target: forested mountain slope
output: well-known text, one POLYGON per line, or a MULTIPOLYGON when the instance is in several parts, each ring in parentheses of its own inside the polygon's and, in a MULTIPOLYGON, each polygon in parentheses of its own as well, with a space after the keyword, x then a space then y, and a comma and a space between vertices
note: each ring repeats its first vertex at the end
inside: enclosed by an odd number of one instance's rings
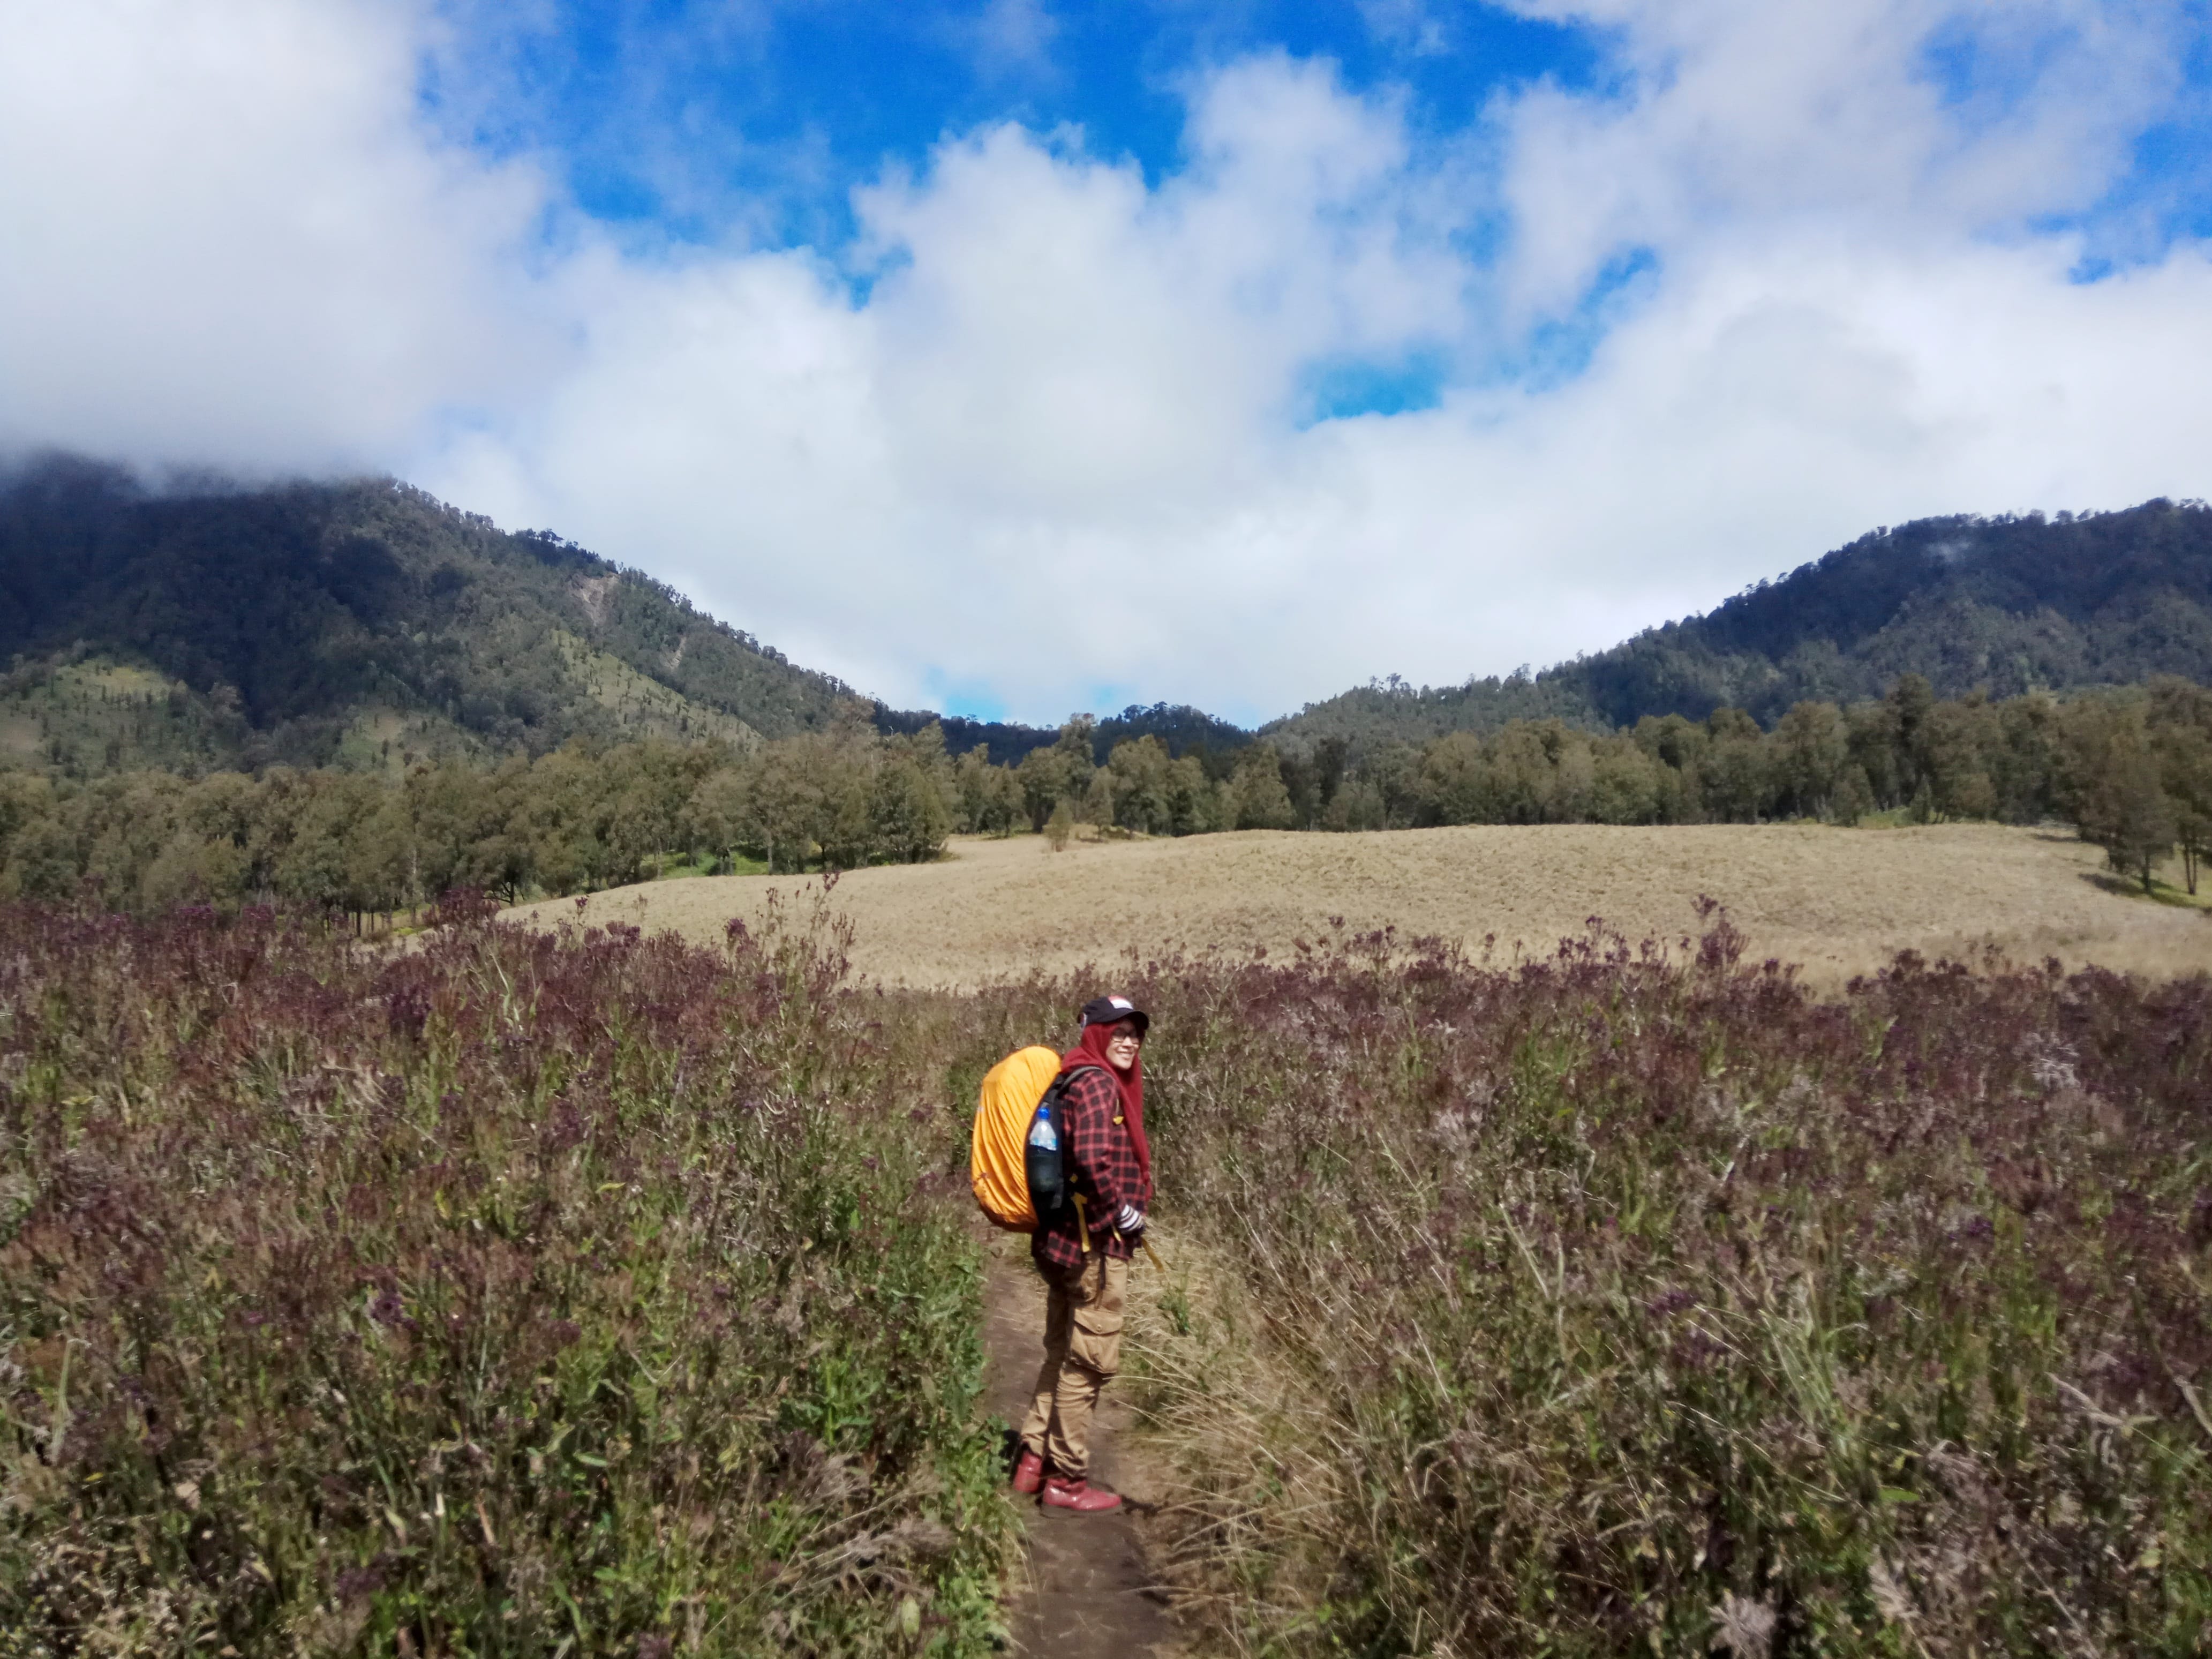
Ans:
MULTIPOLYGON (((541 531, 511 533, 392 479, 248 489, 215 482, 156 495, 116 467, 50 456, 0 483, 0 763, 84 776, 143 768, 257 768, 272 762, 396 771, 412 760, 545 753, 574 738, 720 739, 736 744, 814 732, 860 714, 885 732, 915 733, 940 716, 873 703, 702 613, 667 586, 541 531)), ((1925 676, 1939 698, 2136 683, 2162 672, 2212 684, 2212 508, 2157 500, 2122 512, 2074 517, 1947 517, 1879 530, 1702 615, 1650 629, 1610 650, 1534 674, 1418 689, 1396 681, 1354 689, 1261 729, 1289 757, 1312 757, 1323 738, 1340 758, 1528 719, 1623 727, 1644 716, 1743 708, 1768 726, 1796 702, 1874 699, 1906 672, 1925 676)), ((1195 751, 1219 775, 1250 734, 1194 708, 1133 707, 1091 727, 1099 764, 1117 741, 1152 734, 1176 757, 1195 751)), ((948 748, 1008 765, 1058 737, 1048 728, 944 717, 948 748)))
POLYGON ((1903 672, 1923 674, 1943 698, 1985 689, 1994 696, 2142 681, 2162 672, 2212 683, 2212 508, 2160 500, 2123 511, 2077 517, 1942 517, 1875 531, 1773 582, 1762 582, 1706 614, 1650 629, 1612 649, 1528 677, 1490 678, 1447 688, 1415 688, 1395 682, 1355 689, 1261 729, 1293 750, 1334 736, 1362 750, 1398 741, 1419 743, 1455 730, 1492 730, 1512 720, 1556 717, 1590 726, 1630 726, 1644 716, 1678 714, 1700 720, 1719 706, 1741 707, 1768 725, 1799 700, 1854 701, 1878 696, 1903 672))
POLYGON ((391 479, 244 489, 218 483, 155 495, 118 470, 70 458, 46 458, 0 488, 0 660, 15 659, 0 690, 0 756, 88 773, 137 765, 378 764, 405 756, 538 754, 577 736, 722 738, 740 744, 828 726, 851 691, 698 611, 673 590, 544 532, 508 533, 391 479))

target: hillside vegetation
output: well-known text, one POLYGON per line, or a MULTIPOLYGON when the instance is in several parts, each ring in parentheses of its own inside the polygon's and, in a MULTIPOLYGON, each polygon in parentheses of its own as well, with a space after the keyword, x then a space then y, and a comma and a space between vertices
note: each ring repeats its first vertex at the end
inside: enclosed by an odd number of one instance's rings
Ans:
MULTIPOLYGON (((1095 726, 1081 719, 1013 767, 993 764, 984 744, 956 756, 934 723, 910 737, 878 734, 855 716, 828 730, 744 748, 727 743, 569 744, 532 762, 416 763, 397 776, 270 768, 261 776, 129 772, 88 781, 0 772, 0 894, 61 901, 92 887, 100 903, 143 912, 187 899, 229 908, 256 901, 386 917, 465 886, 514 901, 612 887, 671 872, 848 870, 936 860, 951 834, 1039 830, 1060 847, 1077 835, 1166 836, 1285 828, 1343 831, 1479 823, 1673 825, 1793 820, 1850 825, 1880 810, 1921 823, 1978 819, 2070 822, 2146 893, 2178 854, 2180 882, 2193 895, 2212 832, 2212 694, 2183 681, 2075 698, 1939 702, 1910 676, 1879 703, 1797 705, 1769 732, 1735 709, 1703 721, 1646 719, 1632 732, 1599 735, 1556 721, 1512 724, 1485 738, 1466 732, 1352 763, 1327 748, 1317 764, 1255 742, 1228 757, 1195 750, 1176 759, 1156 736, 1121 741, 1097 767, 1095 726)), ((614 675, 594 684, 628 706, 627 682, 614 675)))
POLYGON ((1870 700, 1907 673, 1924 678, 1939 698, 1960 699, 1978 690, 1992 698, 2138 683, 2163 673, 2212 683, 2212 507, 2156 500, 2124 511, 2081 515, 1935 518, 1878 530, 1771 581, 1762 581, 1707 614, 1654 628, 1611 649, 1534 674, 1473 679, 1460 686, 1419 689, 1397 681, 1352 690, 1262 728, 1261 735, 1298 752, 1333 738, 1363 753, 1398 743, 1422 744, 1455 731, 1492 732, 1510 720, 1553 719, 1604 728, 1674 714, 1700 721, 1718 708, 1735 707, 1770 726, 1797 702, 1870 700))
POLYGON ((1175 1273, 1141 1268, 1125 1381, 1167 1462, 1160 1567, 1200 1652, 1262 1655, 1954 1654, 2196 1656, 2212 1642, 2211 981, 1941 967, 1913 957, 1826 1000, 1745 959, 1723 917, 1681 949, 1591 933, 1553 957, 1484 967, 1448 946, 1329 930, 1281 958, 1207 953, 1057 976, 1017 974, 973 994, 854 994, 834 927, 741 927, 709 951, 620 926, 531 937, 456 911, 418 948, 385 953, 256 911, 135 923, 15 907, 0 923, 0 1648, 32 1653, 979 1654, 991 1650, 1010 1543, 994 1426, 977 1419, 980 1251, 963 1193, 967 1122, 982 1071, 1015 1045, 1065 1036, 1076 1003, 1110 981, 1152 1012, 1146 1059, 1160 1240, 1175 1273))
POLYGON ((58 458, 36 465, 0 490, 0 659, 18 659, 0 688, 0 727, 18 757, 82 777, 148 763, 196 769, 541 753, 577 738, 787 735, 830 725, 848 690, 702 615, 666 586, 544 533, 511 534, 391 479, 246 489, 220 484, 151 495, 116 470, 58 458), (90 658, 161 677, 133 697, 99 696, 66 671, 90 658), (364 728, 381 719, 392 727, 364 750, 364 728))
MULTIPOLYGON (((285 764, 397 771, 420 759, 495 762, 581 739, 718 738, 738 744, 824 729, 856 714, 887 733, 911 735, 941 719, 951 743, 1007 765, 1056 740, 1056 730, 891 709, 699 612, 669 587, 545 532, 509 532, 389 478, 250 488, 210 478, 152 493, 118 468, 51 456, 0 483, 0 763, 80 778, 152 767, 191 771, 285 764)), ((1189 708, 1133 706, 1098 724, 1097 760, 1121 739, 1155 734, 1174 751, 1237 747, 1249 734, 1189 708)))
POLYGON ((143 926, 0 910, 0 1652, 128 1655, 840 1653, 981 1652, 993 1629, 1005 1525, 992 1436, 971 1409, 981 1381, 979 1273, 963 1222, 930 1184, 957 1127, 940 1119, 938 1062, 915 1026, 890 1035, 845 984, 834 932, 770 926, 702 950, 615 932, 563 942, 460 923, 411 952, 370 957, 333 933, 253 912, 231 925, 190 910, 143 926))
MULTIPOLYGON (((0 657, 19 659, 0 683, 0 763, 82 778, 151 766, 194 770, 283 763, 392 770, 421 759, 499 760, 585 738, 785 737, 830 727, 853 692, 699 611, 664 586, 544 532, 508 532, 389 479, 250 488, 208 480, 151 494, 117 468, 52 456, 0 486, 0 657), (87 690, 82 676, 153 675, 130 695, 87 690)), ((1285 763, 1320 775, 1454 733, 1550 720, 1597 732, 1674 715, 1697 723, 1733 708, 1768 728, 1802 701, 1851 707, 1917 675, 1942 700, 2010 697, 2140 683, 2161 674, 2212 683, 2212 509, 2158 501, 2106 514, 1937 518, 1880 530, 1717 607, 1568 665, 1442 689, 1378 684, 1352 690, 1261 728, 1285 763)), ((1154 736, 1174 760, 1194 755, 1218 781, 1253 735, 1198 709, 1133 706, 1091 724, 1094 765, 1122 743, 1154 736)), ((938 722, 949 748, 1007 767, 1058 740, 1055 729, 896 709, 861 698, 858 714, 883 733, 909 737, 938 722)))
MULTIPOLYGON (((1179 1474, 1163 1499, 1170 1568, 1207 1653, 1468 1655, 2198 1655, 2212 1643, 2212 1204, 2211 981, 2150 985, 2100 972, 1975 973, 1909 958, 1831 1001, 1739 960, 1741 941, 1718 916, 1686 953, 1598 936, 1510 972, 1339 935, 1286 962, 1168 961, 1119 981, 1155 1018, 1146 1058, 1170 1277, 1134 1276, 1152 1307, 1133 1336, 1139 1398, 1179 1474)), ((1034 1027, 1090 980, 1006 991, 1002 1033, 1034 1027)))

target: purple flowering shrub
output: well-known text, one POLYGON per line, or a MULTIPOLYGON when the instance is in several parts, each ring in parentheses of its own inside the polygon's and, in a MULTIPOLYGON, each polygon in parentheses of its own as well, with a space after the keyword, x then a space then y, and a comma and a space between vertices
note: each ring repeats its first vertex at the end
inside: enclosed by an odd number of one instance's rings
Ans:
MULTIPOLYGON (((1110 976, 1153 1012, 1148 1102, 1165 1240, 1228 1286, 1177 1278, 1127 1378, 1174 1472, 1154 1534, 1203 1651, 1389 1654, 2196 1653, 2212 1648, 2212 985, 1900 959, 1838 999, 1814 998, 1717 920, 1680 951, 1591 933, 1546 960, 1494 966, 1429 944, 1338 935, 1285 959, 1166 959, 1110 976)), ((0 912, 0 1650, 105 1652, 966 1652, 989 1643, 1006 1516, 978 1395, 979 1260, 957 1188, 975 1079, 1007 1049, 1061 1035, 1096 978, 1009 981, 974 996, 855 992, 833 927, 772 923, 709 953, 617 927, 550 939, 497 928, 460 903, 415 948, 374 951, 259 912, 130 923, 28 909, 0 912)))
MULTIPOLYGON (((2204 1653, 2212 1643, 2212 985, 1900 959, 1838 1000, 1818 1000, 1773 964, 1743 966, 1739 934, 1719 917, 1684 951, 1632 947, 1595 929, 1550 959, 1491 968, 1443 947, 1339 937, 1286 960, 1158 963, 1121 981, 1154 1014, 1148 1101, 1165 1234, 1201 1242, 1237 1278, 1273 1374, 1294 1377, 1301 1406, 1275 1443, 1236 1428, 1256 1409, 1198 1364, 1142 1397, 1176 1455, 1171 1571, 1223 1650, 1376 1654, 1828 1653, 2204 1653), (1293 1455, 1326 1466, 1328 1502, 1291 1501, 1293 1455)), ((1073 998, 1073 985, 1002 988, 994 1038, 1073 998)))
POLYGON ((461 921, 404 952, 376 952, 261 912, 228 924, 193 910, 143 924, 17 908, 0 914, 0 1650, 27 1652, 740 1653, 970 1649, 987 1637, 1005 1522, 988 1431, 977 1423, 979 1280, 972 1238, 933 1185, 936 1078, 844 979, 840 939, 816 925, 738 930, 719 954, 617 927, 556 939, 461 921))

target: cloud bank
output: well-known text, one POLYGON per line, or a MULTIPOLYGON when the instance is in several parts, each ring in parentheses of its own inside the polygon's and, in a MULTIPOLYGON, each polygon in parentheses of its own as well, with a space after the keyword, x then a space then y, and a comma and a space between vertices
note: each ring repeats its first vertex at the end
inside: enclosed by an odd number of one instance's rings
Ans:
MULTIPOLYGON (((1607 71, 1593 90, 1540 83, 1495 97, 1471 126, 1439 132, 1390 89, 1352 91, 1329 63, 1261 52, 1187 72, 1183 163, 1155 179, 1071 131, 1000 121, 951 135, 910 173, 888 168, 852 196, 854 236, 834 246, 643 245, 582 215, 536 161, 456 142, 422 106, 422 63, 443 47, 438 16, 360 4, 83 0, 69 9, 0 4, 0 221, 20 228, 0 255, 0 441, 268 471, 385 466, 512 526, 547 526, 673 581, 712 611, 894 702, 988 708, 1032 720, 1161 697, 1261 718, 1378 674, 1439 682, 1553 660, 1716 599, 1878 524, 1939 511, 2081 508, 2203 493, 2212 414, 2212 266, 2201 243, 2165 235, 2115 263, 2109 201, 2134 179, 2140 137, 2190 108, 2185 13, 2048 0, 1997 10, 1856 1, 1782 9, 1738 0, 1612 0, 1525 9, 1598 32, 1607 71)), ((1376 24, 1431 52, 1449 30, 1420 7, 1387 6, 1376 24)), ((1051 49, 1049 14, 1030 5, 991 12, 1032 55, 1051 49)))

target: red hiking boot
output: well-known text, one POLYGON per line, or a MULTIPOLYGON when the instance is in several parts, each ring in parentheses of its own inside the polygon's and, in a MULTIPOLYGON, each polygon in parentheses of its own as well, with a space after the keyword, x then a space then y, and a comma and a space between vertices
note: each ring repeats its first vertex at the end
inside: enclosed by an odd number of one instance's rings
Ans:
POLYGON ((1079 1513, 1100 1513, 1118 1510, 1123 1503, 1121 1495, 1091 1487, 1084 1478, 1068 1480, 1054 1474, 1045 1480, 1042 1489, 1042 1502, 1045 1506, 1066 1509, 1079 1513))
POLYGON ((1043 1479, 1043 1462, 1039 1455, 1024 1448, 1019 1455, 1012 1476, 1012 1488, 1015 1492, 1025 1496, 1037 1493, 1043 1479))

